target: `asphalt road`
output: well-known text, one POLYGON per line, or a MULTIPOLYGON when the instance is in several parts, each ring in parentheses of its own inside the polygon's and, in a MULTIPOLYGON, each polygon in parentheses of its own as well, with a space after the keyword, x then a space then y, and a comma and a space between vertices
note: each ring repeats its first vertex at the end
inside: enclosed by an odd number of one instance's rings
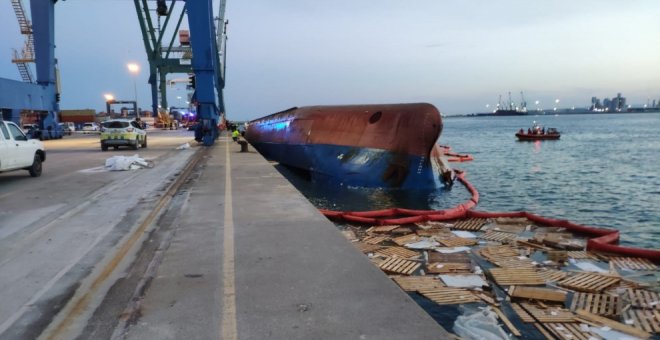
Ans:
MULTIPOLYGON (((148 148, 136 150, 124 148, 101 152, 98 135, 77 134, 58 140, 44 141, 47 154, 42 177, 31 178, 26 170, 0 174, 0 299, 0 339, 35 338, 47 328, 57 324, 56 317, 75 296, 76 291, 94 290, 101 293, 106 288, 103 283, 112 279, 97 280, 104 273, 97 273, 113 263, 113 257, 153 208, 168 185, 175 180, 196 149, 191 131, 148 130, 148 148), (126 171, 109 171, 104 168, 105 160, 116 155, 131 156, 136 154, 151 162, 154 168, 126 171), (180 150, 175 148, 189 142, 193 148, 180 150), (77 290, 81 285, 90 289, 77 290)), ((94 292, 88 299, 105 295, 94 292)), ((95 301, 85 301, 84 310, 95 301)))

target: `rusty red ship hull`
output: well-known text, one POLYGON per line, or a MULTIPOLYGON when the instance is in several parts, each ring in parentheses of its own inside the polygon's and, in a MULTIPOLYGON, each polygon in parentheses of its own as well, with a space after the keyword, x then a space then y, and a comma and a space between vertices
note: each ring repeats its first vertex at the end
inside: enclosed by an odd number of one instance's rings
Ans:
POLYGON ((332 181, 342 185, 364 187, 425 188, 441 185, 430 157, 442 130, 442 120, 439 112, 433 105, 424 103, 403 104, 324 106, 314 106, 294 108, 251 121, 246 132, 246 139, 265 157, 285 165, 308 171, 314 180, 332 181))

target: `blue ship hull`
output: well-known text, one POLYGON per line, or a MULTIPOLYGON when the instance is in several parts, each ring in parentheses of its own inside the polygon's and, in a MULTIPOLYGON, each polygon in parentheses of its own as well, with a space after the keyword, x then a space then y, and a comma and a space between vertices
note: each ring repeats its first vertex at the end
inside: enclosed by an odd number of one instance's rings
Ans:
POLYGON ((261 143, 252 145, 266 158, 277 161, 282 164, 309 172, 312 180, 325 183, 335 183, 339 185, 355 187, 399 187, 405 189, 419 189, 436 187, 442 185, 430 161, 427 157, 400 154, 396 154, 390 151, 370 148, 360 148, 345 146, 313 144, 298 145, 266 143, 261 143))

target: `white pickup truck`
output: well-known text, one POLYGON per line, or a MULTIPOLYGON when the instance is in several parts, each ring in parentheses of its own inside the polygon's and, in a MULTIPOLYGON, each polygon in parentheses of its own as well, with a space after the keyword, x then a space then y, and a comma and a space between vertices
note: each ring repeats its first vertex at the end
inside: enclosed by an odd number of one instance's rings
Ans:
POLYGON ((29 139, 15 123, 9 121, 5 121, 0 118, 0 172, 16 170, 28 170, 32 177, 37 177, 41 175, 42 171, 42 163, 46 158, 45 148, 39 140, 33 139, 29 139))

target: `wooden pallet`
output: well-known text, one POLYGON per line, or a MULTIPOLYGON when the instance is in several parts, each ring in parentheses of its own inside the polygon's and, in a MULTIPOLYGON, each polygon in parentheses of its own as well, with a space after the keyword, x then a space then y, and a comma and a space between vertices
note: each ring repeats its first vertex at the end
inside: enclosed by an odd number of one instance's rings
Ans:
POLYGON ((376 235, 372 235, 362 239, 362 242, 369 244, 376 245, 389 240, 391 238, 387 236, 376 235))
POLYGON ((418 290, 420 294, 429 299, 440 305, 453 304, 461 304, 465 303, 478 302, 482 300, 472 292, 466 289, 461 288, 445 287, 439 287, 441 288, 429 289, 422 289, 418 290))
POLYGON ((598 293, 602 291, 606 288, 619 282, 621 278, 594 273, 588 273, 580 272, 557 283, 559 286, 573 290, 583 292, 598 293))
POLYGON ((563 271, 550 269, 546 269, 548 270, 541 270, 538 272, 541 277, 547 282, 556 282, 561 280, 567 277, 568 273, 563 271))
POLYGON ((443 287, 445 287, 444 283, 440 280, 432 276, 391 276, 392 280, 393 280, 405 291, 431 290, 443 287))
POLYGON ((401 237, 392 238, 392 241, 397 244, 397 245, 402 246, 409 243, 413 243, 421 240, 422 238, 419 236, 415 234, 408 234, 410 235, 399 236, 401 237))
POLYGON ((518 257, 519 253, 509 245, 504 245, 500 246, 492 246, 483 248, 479 250, 479 254, 484 258, 493 263, 504 260, 509 260, 518 257))
POLYGON ((376 253, 391 257, 397 257, 405 259, 415 258, 420 256, 421 254, 415 251, 410 250, 406 248, 396 246, 398 247, 387 247, 379 249, 376 253))
POLYGON ((635 270, 657 270, 658 268, 657 266, 647 259, 643 258, 625 257, 611 257, 610 262, 619 267, 624 269, 635 270))
POLYGON ((428 262, 431 263, 435 262, 440 263, 471 263, 471 260, 469 254, 464 252, 456 253, 447 253, 447 254, 435 252, 428 252, 428 262))
POLYGON ((533 325, 548 339, 573 340, 599 340, 603 338, 596 334, 591 332, 586 332, 582 330, 579 323, 544 323, 543 325, 536 323, 533 325))
POLYGON ((517 235, 518 234, 499 231, 488 230, 487 232, 482 235, 479 236, 479 238, 485 240, 489 241, 493 241, 503 243, 508 243, 516 239, 517 235))
POLYGON ((575 311, 578 309, 582 309, 594 314, 612 318, 621 314, 622 305, 622 301, 617 295, 587 293, 575 293, 570 306, 570 311, 575 311))
POLYGON ((500 267, 514 268, 523 267, 530 268, 534 267, 531 259, 525 257, 521 257, 517 251, 508 245, 487 247, 480 250, 480 255, 492 263, 500 267))
POLYGON ((431 274, 439 274, 460 273, 472 273, 472 267, 470 263, 429 263, 426 268, 426 271, 431 274))
POLYGON ((569 310, 559 307, 548 307, 544 308, 528 303, 512 303, 511 307, 521 319, 525 323, 539 322, 544 323, 556 323, 575 322, 574 314, 569 310))
POLYGON ((355 245, 361 252, 366 253, 371 253, 377 251, 378 249, 382 248, 382 246, 376 245, 360 242, 354 242, 353 245, 355 245))
POLYGON ((567 292, 560 290, 547 288, 535 287, 515 286, 511 286, 509 289, 508 294, 512 297, 530 299, 535 300, 539 300, 559 302, 564 303, 566 299, 567 292))
POLYGON ((626 310, 623 314, 624 322, 629 325, 644 331, 651 333, 660 333, 660 312, 657 310, 650 310, 636 309, 634 308, 626 310))
POLYGON ((369 228, 366 232, 369 233, 388 233, 391 231, 400 227, 399 225, 384 225, 382 226, 377 226, 369 228))
POLYGON ((416 271, 421 265, 421 263, 395 257, 390 257, 381 263, 379 266, 382 270, 391 273, 397 274, 410 275, 416 271))
POLYGON ((477 231, 481 230, 481 229, 484 225, 488 223, 488 220, 483 218, 469 218, 471 219, 457 221, 452 228, 452 229, 456 230, 477 231))
POLYGON ((567 251, 567 254, 569 258, 578 259, 589 259, 598 260, 597 256, 589 252, 585 251, 567 251))
POLYGON ((478 244, 477 240, 467 238, 459 237, 448 237, 450 238, 445 238, 437 239, 437 241, 447 247, 472 246, 478 244))
POLYGON ((435 229, 421 230, 417 230, 416 233, 418 236, 425 237, 449 237, 454 236, 451 232, 451 230, 446 228, 442 229, 435 229))
POLYGON ((490 272, 496 282, 500 285, 544 285, 545 281, 538 273, 535 269, 531 268, 490 268, 490 272))
POLYGON ((623 296, 624 301, 628 302, 632 307, 640 308, 645 309, 653 309, 660 310, 660 293, 641 289, 635 289, 627 288, 623 296))

